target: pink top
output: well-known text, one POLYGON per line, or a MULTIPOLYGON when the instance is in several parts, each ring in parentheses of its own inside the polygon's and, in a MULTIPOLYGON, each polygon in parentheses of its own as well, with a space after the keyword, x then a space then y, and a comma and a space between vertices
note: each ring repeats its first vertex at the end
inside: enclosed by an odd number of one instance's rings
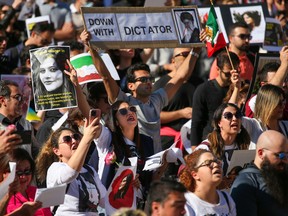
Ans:
MULTIPOLYGON (((17 193, 11 197, 7 206, 7 210, 6 211, 7 213, 11 213, 12 212, 18 208, 24 203, 28 201, 34 201, 36 190, 37 188, 34 186, 28 186, 26 193, 28 197, 28 199, 23 196, 20 192, 17 193)), ((34 216, 52 216, 50 209, 51 208, 40 208, 35 212, 34 216)))

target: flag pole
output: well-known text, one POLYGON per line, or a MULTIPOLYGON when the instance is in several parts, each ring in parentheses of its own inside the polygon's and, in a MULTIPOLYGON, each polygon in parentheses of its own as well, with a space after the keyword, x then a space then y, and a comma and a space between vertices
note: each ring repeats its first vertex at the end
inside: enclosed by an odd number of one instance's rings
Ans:
MULTIPOLYGON (((227 44, 225 47, 230 63, 232 68, 233 71, 234 69, 234 68, 231 58, 229 51, 227 47, 227 44)), ((214 0, 210 0, 211 5, 214 6, 213 1, 214 0)), ((217 21, 218 23, 218 20, 217 21)), ((218 25, 219 27, 219 24, 218 25)))

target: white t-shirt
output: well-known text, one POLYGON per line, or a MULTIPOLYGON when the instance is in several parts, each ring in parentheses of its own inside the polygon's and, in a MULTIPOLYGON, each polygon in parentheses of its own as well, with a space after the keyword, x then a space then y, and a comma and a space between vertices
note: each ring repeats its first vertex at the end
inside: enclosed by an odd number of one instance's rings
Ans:
MULTIPOLYGON (((93 181, 91 181, 91 175, 83 166, 80 173, 70 167, 66 163, 58 162, 54 162, 49 168, 47 174, 47 187, 51 187, 65 183, 69 184, 69 188, 65 195, 64 203, 57 208, 56 215, 63 216, 77 215, 80 216, 98 216, 97 211, 89 210, 89 206, 98 206, 98 204, 102 207, 104 207, 104 198, 106 194, 106 190, 101 182, 97 173, 94 169, 93 171, 94 175, 93 181), (79 212, 80 205, 83 205, 84 211, 79 212), (80 183, 84 181, 85 187, 80 183), (95 186, 94 181, 96 184, 95 186)), ((53 207, 50 209, 53 210, 53 207)))
POLYGON ((205 201, 201 199, 197 196, 194 193, 190 192, 185 193, 185 197, 187 202, 185 207, 186 213, 187 216, 236 216, 236 207, 234 202, 230 195, 228 193, 217 190, 218 196, 219 194, 220 202, 217 204, 212 204, 205 201), (224 193, 226 193, 229 204, 229 206, 223 194, 224 193))

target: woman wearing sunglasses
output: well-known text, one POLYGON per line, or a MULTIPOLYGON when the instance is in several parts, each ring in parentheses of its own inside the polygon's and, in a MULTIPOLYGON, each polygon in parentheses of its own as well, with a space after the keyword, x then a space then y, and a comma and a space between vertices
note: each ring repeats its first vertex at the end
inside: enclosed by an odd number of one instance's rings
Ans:
MULTIPOLYGON (((136 187, 140 187, 140 182, 143 187, 142 191, 145 198, 149 186, 152 180, 152 173, 147 171, 142 171, 145 164, 145 159, 154 154, 153 139, 146 135, 139 133, 138 125, 138 121, 136 113, 136 107, 132 106, 127 102, 119 100, 113 104, 111 108, 112 112, 112 116, 111 116, 113 123, 109 128, 102 126, 104 125, 99 124, 99 133, 95 133, 94 139, 99 157, 98 172, 102 182, 108 188, 114 177, 118 166, 117 164, 130 165, 129 157, 138 157, 137 170, 139 174, 139 178, 133 179, 132 184, 136 187), (116 156, 116 164, 111 160, 110 156, 113 152, 116 156)), ((66 71, 64 72, 69 75, 76 88, 78 104, 80 109, 84 116, 88 119, 90 107, 80 86, 77 79, 75 70, 69 61, 67 61, 70 68, 70 72, 66 71)), ((142 204, 139 201, 138 204, 142 204)))
POLYGON ((154 154, 153 147, 153 141, 151 137, 141 134, 139 134, 138 123, 136 111, 136 107, 130 106, 127 102, 123 101, 116 101, 112 106, 112 118, 114 127, 112 131, 105 127, 103 127, 100 135, 95 141, 97 149, 99 153, 99 172, 102 177, 102 181, 108 188, 116 172, 117 167, 116 163, 109 164, 104 164, 103 162, 109 153, 114 152, 116 156, 116 161, 117 163, 129 166, 130 164, 129 157, 138 157, 137 170, 140 182, 144 189, 144 198, 152 179, 152 173, 147 171, 142 171, 143 167, 144 167, 146 158, 154 154))
MULTIPOLYGON (((33 202, 35 197, 36 190, 37 188, 36 187, 31 185, 35 170, 35 164, 34 160, 30 157, 29 153, 25 150, 20 148, 17 148, 12 150, 9 154, 11 161, 15 161, 16 163, 16 176, 19 180, 20 186, 20 190, 11 197, 7 206, 7 213, 10 213, 14 211, 20 207, 26 202, 33 202)), ((52 215, 50 209, 51 208, 41 208, 36 211, 34 215, 37 216, 50 216, 52 215)))
POLYGON ((248 149, 250 142, 250 137, 247 131, 242 125, 242 114, 239 108, 235 104, 229 103, 224 103, 217 108, 214 114, 212 121, 213 131, 209 134, 207 139, 201 142, 201 144, 196 147, 196 149, 206 149, 211 151, 215 156, 223 161, 223 165, 224 175, 226 175, 226 172, 229 165, 230 160, 234 150, 241 150, 248 149))
MULTIPOLYGON (((5 214, 6 210, 7 210, 7 206, 11 197, 18 193, 21 190, 18 176, 16 174, 14 181, 10 184, 8 188, 8 192, 0 199, 0 215, 11 216, 17 216, 21 215, 29 216, 33 216, 37 209, 41 208, 41 202, 35 201, 37 202, 32 201, 28 201, 22 204, 21 205, 20 207, 16 209, 12 212, 5 214)), ((0 152, 0 184, 2 184, 4 180, 8 177, 9 173, 10 173, 9 162, 12 162, 12 159, 10 155, 5 152, 0 152)))
POLYGON ((97 210, 98 205, 104 208, 104 198, 106 194, 106 189, 102 184, 97 173, 93 167, 83 164, 91 143, 94 138, 100 133, 99 118, 95 118, 89 126, 86 120, 84 130, 83 137, 72 129, 66 128, 60 128, 51 134, 48 140, 42 148, 36 160, 37 170, 37 177, 40 182, 47 181, 47 187, 52 187, 66 183, 67 187, 64 202, 63 204, 53 208, 54 214, 63 216, 67 215, 83 215, 96 216, 98 215, 97 210))
POLYGON ((228 193, 216 189, 220 184, 222 180, 223 173, 222 172, 222 163, 214 154, 207 150, 203 149, 195 150, 192 154, 185 156, 186 167, 182 170, 179 178, 181 183, 186 187, 189 192, 185 193, 186 203, 186 216, 207 215, 227 215, 232 216, 236 215, 236 207, 234 202, 228 193))

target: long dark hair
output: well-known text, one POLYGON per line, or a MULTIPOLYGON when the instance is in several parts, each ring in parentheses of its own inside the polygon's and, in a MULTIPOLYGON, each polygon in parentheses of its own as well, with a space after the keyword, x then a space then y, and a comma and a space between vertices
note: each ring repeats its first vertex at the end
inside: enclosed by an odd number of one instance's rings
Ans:
MULTIPOLYGON (((125 101, 116 101, 112 106, 111 108, 112 112, 113 128, 112 131, 112 140, 115 153, 117 157, 124 154, 124 156, 128 158, 131 157, 129 149, 125 142, 122 130, 118 124, 116 116, 117 110, 118 112, 119 106, 123 103, 127 103, 129 106, 129 103, 125 101)), ((144 155, 143 146, 142 146, 140 137, 138 125, 134 128, 134 137, 133 142, 135 143, 137 151, 138 152, 140 157, 144 159, 144 155)))
MULTIPOLYGON (((218 107, 214 113, 212 123, 212 125, 214 129, 211 133, 208 134, 208 139, 210 143, 210 149, 214 155, 218 158, 222 158, 224 153, 224 148, 225 144, 223 138, 222 138, 220 129, 218 125, 222 117, 223 113, 223 112, 227 107, 231 107, 235 108, 237 112, 240 112, 240 110, 237 105, 236 105, 232 103, 223 103, 218 107)), ((243 150, 244 149, 248 149, 250 142, 250 137, 246 129, 241 125, 241 131, 236 135, 235 142, 238 148, 239 149, 243 150)))

